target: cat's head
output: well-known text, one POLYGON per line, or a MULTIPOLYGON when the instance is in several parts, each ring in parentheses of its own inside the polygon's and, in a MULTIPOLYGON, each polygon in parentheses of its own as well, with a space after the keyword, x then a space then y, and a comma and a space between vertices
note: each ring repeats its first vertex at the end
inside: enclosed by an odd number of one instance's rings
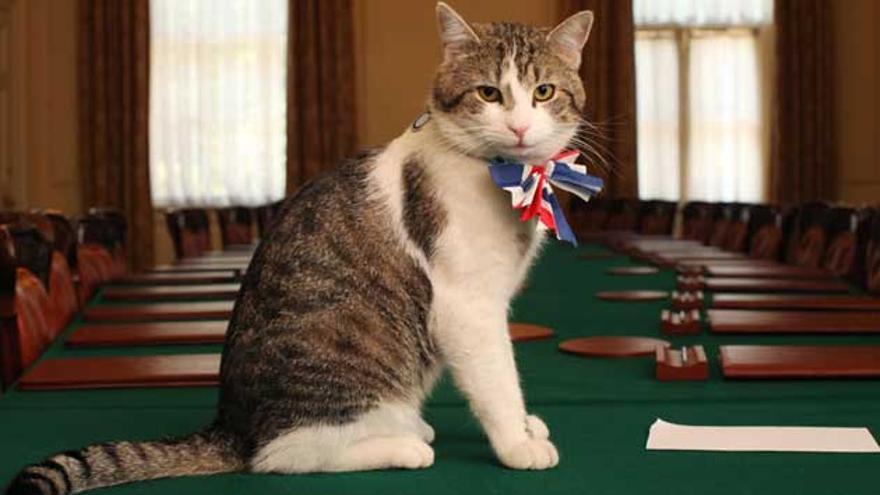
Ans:
POLYGON ((585 102, 585 92, 578 72, 581 62, 581 52, 587 40, 593 20, 592 12, 584 11, 573 15, 554 28, 539 28, 510 23, 469 24, 449 6, 441 2, 437 6, 437 17, 444 53, 442 62, 437 72, 429 105, 434 119, 445 141, 462 153, 485 158, 503 156, 532 162, 547 159, 568 145, 577 132, 585 102))

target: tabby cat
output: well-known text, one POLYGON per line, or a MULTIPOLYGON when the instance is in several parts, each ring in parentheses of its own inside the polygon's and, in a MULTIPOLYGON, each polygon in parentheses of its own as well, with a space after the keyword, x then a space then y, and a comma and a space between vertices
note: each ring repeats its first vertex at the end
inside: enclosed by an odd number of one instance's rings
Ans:
POLYGON ((22 470, 7 493, 65 494, 140 480, 238 471, 282 473, 336 472, 396 468, 417 469, 432 466, 434 430, 421 418, 420 406, 444 368, 448 368, 481 424, 501 464, 514 469, 548 469, 560 461, 544 421, 526 411, 508 332, 507 310, 545 238, 532 219, 522 223, 507 194, 491 182, 487 159, 500 155, 531 163, 542 162, 566 147, 579 129, 586 96, 577 71, 594 16, 588 11, 575 14, 551 30, 509 23, 468 24, 450 7, 440 2, 436 9, 444 53, 427 106, 429 112, 384 149, 367 153, 305 186, 285 202, 276 225, 257 248, 236 301, 223 352, 218 413, 213 424, 190 436, 169 440, 104 443, 62 453, 22 470))

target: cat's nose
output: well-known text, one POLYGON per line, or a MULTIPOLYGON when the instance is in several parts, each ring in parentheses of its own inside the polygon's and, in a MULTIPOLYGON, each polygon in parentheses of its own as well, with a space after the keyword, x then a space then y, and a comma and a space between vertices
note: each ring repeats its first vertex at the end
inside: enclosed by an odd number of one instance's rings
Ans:
POLYGON ((528 125, 515 126, 507 125, 508 129, 516 135, 521 142, 523 139, 525 134, 528 130, 530 126, 528 125))

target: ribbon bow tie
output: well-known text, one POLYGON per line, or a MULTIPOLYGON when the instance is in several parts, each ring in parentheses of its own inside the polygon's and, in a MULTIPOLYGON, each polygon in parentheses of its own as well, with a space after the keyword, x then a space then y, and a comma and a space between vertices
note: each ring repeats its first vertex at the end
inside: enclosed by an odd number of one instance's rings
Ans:
POLYGON ((511 193, 513 207, 522 210, 521 221, 526 221, 537 216, 540 224, 553 231, 558 239, 577 245, 576 239, 564 216, 562 209, 550 184, 572 193, 586 202, 603 188, 603 179, 587 174, 586 167, 574 163, 580 152, 569 150, 560 153, 540 165, 530 165, 499 158, 491 159, 489 168, 492 179, 496 185, 511 193))

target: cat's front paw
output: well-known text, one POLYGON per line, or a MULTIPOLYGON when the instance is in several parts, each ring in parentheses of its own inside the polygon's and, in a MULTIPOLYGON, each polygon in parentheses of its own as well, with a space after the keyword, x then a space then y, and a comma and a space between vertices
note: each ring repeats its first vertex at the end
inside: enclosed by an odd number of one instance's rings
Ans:
POLYGON ((499 453, 498 457, 502 464, 512 469, 531 470, 539 470, 548 469, 556 466, 559 461, 559 455, 554 445, 548 439, 530 438, 504 451, 499 453))
POLYGON ((429 444, 433 443, 435 436, 435 430, 426 422, 419 417, 418 432, 421 439, 425 442, 429 444))
POLYGON ((534 439, 548 439, 550 435, 549 429, 543 421, 537 415, 528 415, 526 418, 526 430, 530 437, 534 439))

